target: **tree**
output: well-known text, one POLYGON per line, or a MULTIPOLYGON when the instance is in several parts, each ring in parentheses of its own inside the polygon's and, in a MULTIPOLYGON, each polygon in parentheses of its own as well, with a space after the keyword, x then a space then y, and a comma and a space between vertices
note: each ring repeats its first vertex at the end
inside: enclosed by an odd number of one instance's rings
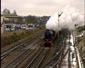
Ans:
POLYGON ((14 10, 13 13, 13 15, 17 15, 16 10, 14 10))
POLYGON ((37 18, 34 16, 27 16, 26 18, 26 22, 29 23, 37 23, 37 18))
POLYGON ((10 13, 10 11, 6 8, 5 8, 2 13, 5 15, 9 15, 10 13))

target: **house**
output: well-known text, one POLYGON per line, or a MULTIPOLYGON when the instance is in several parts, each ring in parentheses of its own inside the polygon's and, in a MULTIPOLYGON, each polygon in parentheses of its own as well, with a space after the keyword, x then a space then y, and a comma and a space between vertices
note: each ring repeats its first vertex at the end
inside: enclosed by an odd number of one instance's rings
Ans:
POLYGON ((1 17, 3 21, 3 25, 4 31, 1 32, 8 31, 10 31, 15 30, 15 26, 18 24, 22 24, 22 17, 17 15, 16 10, 15 12, 15 9, 13 13, 9 13, 11 12, 6 8, 7 9, 4 9, 1 15, 1 17))

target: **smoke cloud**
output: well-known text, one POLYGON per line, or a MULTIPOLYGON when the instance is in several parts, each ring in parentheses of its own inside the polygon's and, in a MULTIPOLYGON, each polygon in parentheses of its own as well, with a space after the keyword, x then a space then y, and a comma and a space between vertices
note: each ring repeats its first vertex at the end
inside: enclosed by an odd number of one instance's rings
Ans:
POLYGON ((74 30, 75 29, 75 25, 76 23, 77 27, 85 25, 84 24, 84 14, 80 14, 82 13, 80 12, 76 9, 73 7, 68 6, 66 7, 61 11, 63 12, 60 17, 57 16, 60 14, 57 12, 52 16, 50 18, 47 22, 46 25, 46 29, 51 29, 57 32, 58 31, 64 28, 69 28, 67 29, 74 30), (59 20, 58 22, 58 17, 59 19, 59 20))

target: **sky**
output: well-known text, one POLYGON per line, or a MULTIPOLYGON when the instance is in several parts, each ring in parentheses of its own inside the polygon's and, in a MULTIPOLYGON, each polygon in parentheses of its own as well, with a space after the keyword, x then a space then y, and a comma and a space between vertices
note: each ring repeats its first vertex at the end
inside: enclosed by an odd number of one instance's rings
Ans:
POLYGON ((31 15, 42 16, 50 16, 54 14, 54 13, 58 11, 59 12, 61 12, 64 7, 68 6, 72 6, 79 10, 80 12, 84 13, 84 10, 85 6, 84 8, 85 3, 84 0, 1 0, 1 11, 2 11, 6 8, 8 8, 12 14, 13 10, 16 10, 17 14, 23 16, 31 15))

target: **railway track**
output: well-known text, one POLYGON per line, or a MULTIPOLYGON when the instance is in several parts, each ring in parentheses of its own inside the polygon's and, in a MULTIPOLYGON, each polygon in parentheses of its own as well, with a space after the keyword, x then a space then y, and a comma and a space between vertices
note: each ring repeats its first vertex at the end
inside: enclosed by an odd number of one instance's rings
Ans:
POLYGON ((6 57, 10 56, 8 55, 12 53, 13 54, 17 52, 21 52, 20 51, 22 52, 22 50, 25 50, 29 47, 30 48, 32 44, 30 43, 34 42, 34 43, 42 40, 38 39, 37 38, 35 42, 34 39, 36 38, 31 39, 28 43, 25 43, 17 47, 17 45, 15 49, 13 48, 14 49, 6 52, 5 52, 3 56, 1 56, 1 61, 3 61, 6 57), (29 44, 29 45, 28 46, 28 44, 29 44))
POLYGON ((42 43, 41 40, 41 38, 36 39, 38 38, 36 37, 42 36, 37 34, 37 36, 32 38, 30 41, 24 44, 16 49, 15 49, 11 51, 9 51, 0 58, 2 58, 1 62, 2 68, 6 67, 9 63, 10 65, 10 62, 13 62, 16 58, 17 57, 23 54, 23 52, 24 54, 26 50, 30 49, 35 49, 37 47, 34 45, 40 45, 37 43, 42 43), (35 38, 35 42, 34 40, 35 38), (29 45, 28 46, 28 44, 29 44, 29 45), (33 48, 32 47, 33 45, 33 48))
POLYGON ((49 50, 49 48, 48 49, 45 49, 46 48, 42 49, 42 52, 37 55, 37 57, 35 55, 34 60, 31 63, 29 63, 26 68, 40 68, 41 63, 42 64, 42 62, 46 56, 49 50), (37 57, 39 57, 37 58, 37 57))
POLYGON ((30 40, 26 39, 22 42, 20 43, 16 43, 18 44, 11 47, 10 48, 3 51, 2 50, 1 57, 1 61, 9 55, 9 53, 10 53, 20 48, 28 46, 27 44, 31 44, 33 41, 35 39, 40 36, 41 36, 41 34, 37 34, 39 33, 35 34, 35 36, 29 38, 29 39, 30 40))
POLYGON ((67 47, 65 46, 65 41, 62 42, 61 40, 58 44, 59 46, 61 46, 61 47, 58 48, 58 49, 56 49, 56 52, 55 55, 53 57, 46 65, 44 65, 42 68, 54 68, 56 66, 56 64, 58 64, 58 62, 60 62, 60 60, 62 59, 63 55, 65 55, 65 54, 63 54, 65 48, 67 47), (62 46, 61 45, 62 45, 62 46), (60 49, 59 49, 60 48, 60 49))
POLYGON ((32 53, 35 49, 36 48, 40 47, 38 45, 42 42, 37 42, 35 43, 33 44, 35 45, 31 45, 30 48, 26 48, 28 49, 23 52, 10 62, 8 63, 3 64, 2 67, 3 68, 15 68, 17 64, 18 66, 19 62, 23 61, 25 58, 31 54, 32 54, 32 53))
POLYGON ((53 48, 52 46, 46 56, 42 62, 42 63, 39 68, 43 68, 43 66, 45 66, 54 55, 56 51, 56 47, 54 46, 53 48))
POLYGON ((29 40, 37 36, 42 35, 43 31, 44 30, 37 32, 31 35, 30 36, 20 40, 19 41, 14 43, 15 44, 7 45, 10 47, 5 47, 1 49, 1 54, 3 54, 3 53, 8 51, 16 46, 20 46, 19 45, 24 43, 21 42, 27 42, 27 40, 29 40))
POLYGON ((25 68, 31 64, 37 57, 38 59, 38 55, 42 52, 43 48, 39 47, 41 48, 39 48, 33 53, 22 62, 15 67, 18 68, 25 68))
POLYGON ((30 42, 27 41, 17 48, 17 47, 13 50, 9 50, 8 53, 4 54, 3 57, 5 56, 5 60, 4 58, 1 63, 2 63, 2 67, 0 68, 51 68, 49 67, 53 68, 56 67, 57 64, 59 64, 59 66, 63 63, 60 63, 64 57, 65 57, 68 52, 68 50, 65 50, 66 46, 65 45, 65 39, 60 41, 61 42, 57 42, 59 43, 57 44, 52 45, 55 47, 52 49, 52 46, 51 48, 47 48, 47 49, 43 47, 41 47, 39 46, 43 44, 42 43, 40 39, 41 38, 36 38, 40 36, 39 35, 36 35, 36 37, 32 39, 35 39, 35 42, 32 41, 34 40, 28 41, 30 42), (50 58, 48 58, 49 56, 50 54, 50 58), (10 61, 10 62, 7 61, 11 60, 10 61), (53 51, 51 50, 55 50, 53 51), (29 44, 31 45, 28 45, 29 44))
MULTIPOLYGON (((33 53, 28 58, 26 58, 21 62, 18 65, 17 64, 15 68, 40 68, 41 66, 43 66, 43 60, 45 62, 45 60, 47 59, 46 57, 48 56, 50 56, 50 55, 48 55, 48 52, 50 54, 51 53, 52 56, 51 56, 52 57, 54 54, 56 49, 55 47, 57 47, 55 46, 54 48, 50 48, 50 50, 47 52, 47 51, 49 48, 48 49, 45 49, 45 48, 41 47, 40 51, 33 53), (54 52, 53 53, 51 53, 54 50, 54 52), (44 53, 46 53, 45 55, 44 53), (40 61, 39 63, 38 61, 40 61), (32 67, 33 65, 34 67, 32 67), (40 56, 40 58, 39 57, 40 56), (49 51, 50 51, 50 52, 49 51), (43 55, 44 54, 44 55, 43 55), (45 58, 46 58, 46 59, 45 58), (45 60, 44 59, 45 59, 45 60)), ((50 59, 50 58, 49 58, 50 59)))
POLYGON ((54 68, 59 67, 57 68, 61 68, 63 60, 68 53, 69 51, 69 49, 68 49, 63 53, 65 54, 62 53, 59 59, 55 64, 53 67, 54 68))

